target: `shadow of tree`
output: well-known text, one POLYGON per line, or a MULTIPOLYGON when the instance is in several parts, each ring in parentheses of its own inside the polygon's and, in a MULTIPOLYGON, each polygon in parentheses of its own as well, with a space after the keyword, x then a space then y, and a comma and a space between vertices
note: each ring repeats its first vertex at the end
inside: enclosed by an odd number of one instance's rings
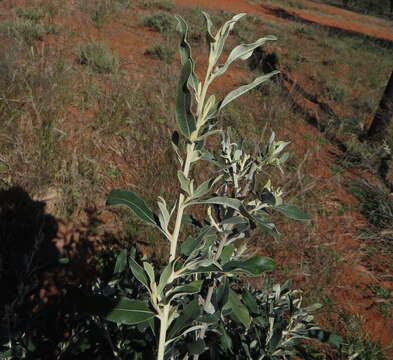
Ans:
POLYGON ((37 359, 78 358, 71 355, 65 357, 60 355, 59 344, 69 339, 77 323, 73 304, 69 303, 65 288, 70 283, 90 289, 97 276, 105 276, 105 272, 112 270, 115 249, 121 246, 112 233, 106 232, 98 234, 96 230, 102 222, 93 210, 87 212, 87 222, 81 227, 70 226, 45 213, 45 202, 35 200, 21 187, 15 186, 0 190, 0 287, 1 291, 0 302, 0 351, 3 344, 11 343, 13 351, 22 353, 27 350, 29 354, 26 358, 37 359))

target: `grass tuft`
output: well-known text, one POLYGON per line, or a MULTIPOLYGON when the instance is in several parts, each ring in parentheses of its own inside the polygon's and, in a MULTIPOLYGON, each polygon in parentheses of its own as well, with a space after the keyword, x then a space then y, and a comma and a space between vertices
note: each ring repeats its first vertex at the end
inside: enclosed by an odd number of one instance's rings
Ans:
POLYGON ((142 18, 142 23, 152 29, 161 33, 168 33, 173 31, 175 27, 175 22, 174 17, 164 12, 158 12, 153 14, 147 15, 146 16, 142 18))
POLYGON ((170 47, 164 45, 158 44, 155 45, 147 49, 144 53, 147 56, 158 59, 164 62, 170 64, 173 60, 175 55, 175 51, 170 47))

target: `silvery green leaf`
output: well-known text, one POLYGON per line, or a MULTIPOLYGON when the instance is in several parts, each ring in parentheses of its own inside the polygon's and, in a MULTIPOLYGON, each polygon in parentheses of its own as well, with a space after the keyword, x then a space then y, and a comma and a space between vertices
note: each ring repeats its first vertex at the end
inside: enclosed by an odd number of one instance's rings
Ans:
POLYGON ((125 248, 125 250, 121 251, 117 257, 115 266, 114 270, 114 274, 118 274, 123 272, 125 270, 127 263, 127 258, 128 252, 125 248))
POLYGON ((260 309, 256 300, 254 296, 246 289, 245 289, 242 294, 244 303, 247 307, 250 313, 253 314, 260 315, 261 313, 261 309, 260 309))
POLYGON ((7 360, 12 358, 13 356, 13 351, 11 349, 7 349, 5 350, 1 350, 0 355, 0 359, 7 359, 7 360))
POLYGON ((115 299, 100 295, 91 295, 93 296, 85 295, 78 287, 73 287, 69 289, 68 293, 72 298, 73 303, 77 305, 79 311, 88 313, 89 314, 102 317, 110 321, 120 324, 126 324, 131 325, 141 323, 153 318, 156 315, 145 302, 137 300, 132 300, 125 297, 122 297, 115 299))
POLYGON ((198 81, 194 72, 194 64, 192 58, 191 52, 191 48, 187 40, 187 36, 188 28, 187 24, 181 16, 177 15, 176 14, 176 18, 178 22, 177 29, 181 37, 180 50, 181 62, 183 66, 189 59, 191 62, 191 68, 192 68, 190 76, 188 80, 190 85, 196 93, 198 86, 198 81))
POLYGON ((190 236, 181 244, 181 248, 180 250, 181 254, 186 255, 184 256, 189 256, 192 252, 198 245, 199 243, 197 239, 191 236, 190 236))
POLYGON ((187 342, 186 346, 187 350, 188 353, 192 355, 197 355, 201 354, 205 351, 206 345, 205 341, 203 339, 199 338, 191 342, 187 342))
POLYGON ((166 294, 166 301, 171 301, 180 296, 193 294, 198 293, 200 292, 203 282, 203 280, 197 280, 189 283, 189 284, 178 286, 171 290, 166 294))
POLYGON ((166 200, 161 197, 158 197, 158 201, 157 203, 159 207, 160 211, 159 218, 162 229, 166 232, 168 232, 168 226, 170 219, 170 214, 167 208, 166 200))
POLYGON ((218 31, 215 38, 216 38, 216 42, 214 45, 213 50, 214 48, 213 55, 214 63, 218 60, 221 55, 227 38, 230 32, 233 28, 236 23, 237 22, 243 17, 247 14, 245 13, 241 13, 236 15, 235 14, 232 19, 226 22, 218 31))
POLYGON ((190 214, 183 214, 182 221, 182 222, 187 223, 194 226, 198 228, 202 228, 202 223, 192 215, 190 214))
POLYGON ((253 219, 261 229, 265 232, 269 233, 274 236, 280 235, 274 223, 270 223, 261 216, 255 215, 254 214, 253 219))
POLYGON ((134 193, 130 191, 126 190, 114 190, 108 195, 107 202, 108 205, 124 205, 131 209, 137 216, 149 224, 155 226, 159 227, 156 218, 155 214, 146 206, 145 202, 141 199, 134 193))
POLYGON ((168 338, 172 338, 177 335, 186 327, 190 325, 200 314, 200 306, 197 299, 195 299, 183 306, 181 314, 175 321, 169 330, 168 334, 168 338))
POLYGON ((201 184, 197 188, 194 192, 192 196, 192 199, 196 199, 201 197, 207 194, 211 190, 215 183, 216 183, 221 179, 223 175, 217 176, 219 177, 209 179, 201 184))
POLYGON ((196 238, 190 237, 182 244, 181 249, 181 253, 185 255, 190 259, 197 255, 198 251, 199 251, 206 246, 206 240, 210 235, 214 235, 214 228, 210 226, 205 226, 200 232, 196 238))
POLYGON ((240 58, 240 59, 245 60, 249 58, 257 47, 261 46, 268 41, 277 40, 276 36, 267 36, 259 39, 253 43, 247 44, 242 44, 235 47, 231 52, 227 60, 224 65, 219 66, 217 70, 213 73, 212 77, 214 78, 219 76, 226 72, 231 63, 240 58))
POLYGON ((190 160, 191 163, 195 162, 201 159, 201 152, 198 150, 197 150, 193 152, 190 160))
POLYGON ((276 268, 276 262, 272 259, 267 257, 261 256, 256 256, 243 260, 233 260, 224 264, 223 268, 224 272, 238 273, 242 273, 254 276, 258 276, 264 272, 271 271, 276 268))
POLYGON ((205 304, 204 308, 205 312, 209 314, 213 314, 215 313, 215 309, 214 305, 210 302, 211 303, 205 304))
POLYGON ((184 162, 183 160, 180 153, 179 148, 179 133, 176 131, 175 130, 172 134, 171 139, 172 146, 177 156, 179 162, 182 167, 184 162))
POLYGON ((223 277, 221 280, 221 284, 216 288, 213 294, 213 299, 214 303, 218 310, 222 311, 228 300, 229 292, 229 281, 227 277, 223 277))
POLYGON ((190 180, 185 177, 184 173, 180 170, 177 173, 180 184, 182 190, 188 194, 190 194, 190 180))
POLYGON ((245 218, 237 216, 233 216, 235 217, 232 217, 225 219, 220 223, 223 225, 228 225, 226 224, 235 225, 248 223, 248 220, 245 218))
POLYGON ((181 335, 174 337, 176 338, 171 338, 171 339, 165 342, 165 346, 166 346, 173 342, 189 333, 194 331, 199 330, 205 327, 204 325, 196 325, 186 329, 181 335))
POLYGON ((216 40, 212 33, 213 24, 211 18, 209 14, 203 11, 202 10, 202 14, 204 15, 206 21, 207 31, 208 38, 209 42, 215 42, 216 40))
POLYGON ((118 323, 123 324, 131 325, 141 323, 153 318, 156 314, 149 309, 145 302, 137 300, 131 300, 127 298, 123 297, 118 300, 112 302, 111 306, 108 302, 107 308, 103 307, 102 310, 102 316, 107 320, 118 323))
POLYGON ((219 111, 221 111, 224 106, 225 106, 243 94, 251 90, 262 83, 268 80, 273 76, 279 73, 279 71, 273 71, 273 72, 261 76, 256 78, 252 83, 239 87, 239 88, 232 91, 224 98, 219 107, 219 111))
POLYGON ((149 290, 149 284, 148 279, 144 270, 133 258, 131 258, 129 259, 130 263, 130 267, 131 271, 137 280, 141 283, 149 290))
POLYGON ((209 162, 217 166, 217 167, 221 167, 223 165, 215 159, 214 155, 209 152, 209 151, 204 149, 204 150, 201 151, 201 159, 209 162))
POLYGON ((219 267, 215 265, 209 265, 205 266, 201 265, 199 267, 197 263, 196 266, 186 271, 185 274, 192 275, 190 274, 204 273, 208 273, 215 272, 219 273, 223 270, 219 267))
POLYGON ((322 308, 323 306, 323 305, 319 303, 314 303, 316 304, 313 304, 309 306, 304 308, 305 311, 309 312, 313 312, 322 308))
POLYGON ((191 201, 187 203, 187 206, 195 204, 215 204, 229 207, 239 211, 243 207, 243 203, 239 200, 234 198, 220 197, 214 197, 209 199, 203 200, 197 200, 191 201))
POLYGON ((188 88, 188 81, 192 74, 192 62, 193 61, 189 60, 184 63, 181 73, 177 88, 176 105, 176 117, 179 128, 183 135, 188 139, 196 128, 196 121, 194 116, 191 111, 191 94, 188 88))
POLYGON ((294 205, 293 205, 281 204, 283 205, 279 205, 271 207, 271 208, 276 210, 282 213, 288 217, 295 220, 305 221, 313 219, 309 216, 309 215, 305 213, 298 207, 294 205))
POLYGON ((157 290, 160 295, 162 295, 162 292, 166 285, 168 285, 168 281, 172 275, 174 271, 175 261, 172 261, 172 262, 166 265, 161 274, 157 290))
POLYGON ((154 270, 153 266, 149 263, 147 262, 143 262, 143 266, 145 271, 148 275, 150 280, 150 283, 153 284, 155 283, 155 277, 154 270))
POLYGON ((221 264, 224 264, 228 262, 232 256, 235 249, 235 246, 232 244, 230 244, 224 247, 220 256, 219 260, 221 264))
POLYGON ((241 323, 247 328, 249 328, 251 323, 251 318, 247 308, 241 301, 239 296, 231 289, 229 289, 229 296, 228 301, 225 307, 231 310, 232 310, 232 315, 236 321, 241 323))
POLYGON ((199 136, 197 140, 202 140, 207 138, 208 137, 213 135, 222 133, 222 130, 211 130, 213 131, 209 131, 200 136, 199 136))
MULTIPOLYGON (((223 348, 224 349, 228 350, 232 355, 233 353, 233 349, 232 351, 233 346, 231 337, 228 334, 223 324, 221 322, 219 326, 220 335, 221 334, 220 338, 220 342, 223 348)), ((249 358, 251 358, 250 356, 249 358)))

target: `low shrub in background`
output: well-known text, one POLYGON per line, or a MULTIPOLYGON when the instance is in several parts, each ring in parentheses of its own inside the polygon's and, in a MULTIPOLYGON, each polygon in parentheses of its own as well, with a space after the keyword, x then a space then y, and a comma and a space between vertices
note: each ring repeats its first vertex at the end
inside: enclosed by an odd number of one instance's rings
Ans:
POLYGON ((91 69, 96 72, 101 73, 112 73, 117 71, 119 65, 119 61, 117 57, 105 44, 92 42, 80 45, 77 50, 78 62, 83 65, 87 65, 91 69))

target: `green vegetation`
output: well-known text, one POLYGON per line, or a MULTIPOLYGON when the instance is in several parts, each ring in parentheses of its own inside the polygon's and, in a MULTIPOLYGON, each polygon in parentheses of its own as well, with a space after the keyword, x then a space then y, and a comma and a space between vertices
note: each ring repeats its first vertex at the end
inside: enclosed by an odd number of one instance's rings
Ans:
MULTIPOLYGON (((80 0, 72 10, 59 1, 40 0, 39 5, 21 8, 14 5, 2 12, 0 37, 5 49, 0 55, 0 122, 3 130, 0 136, 0 191, 7 191, 14 184, 19 184, 35 199, 46 201, 46 213, 71 221, 59 224, 59 239, 52 239, 71 260, 65 269, 67 282, 84 285, 74 293, 62 286, 60 298, 67 292, 74 305, 93 296, 108 296, 111 301, 124 297, 150 303, 152 298, 146 287, 135 278, 129 264, 149 262, 155 268, 154 280, 158 282, 168 259, 170 246, 162 233, 122 209, 104 207, 104 200, 109 189, 127 187, 144 199, 153 213, 162 215, 154 194, 161 194, 170 209, 178 200, 180 183, 176 179, 179 162, 168 137, 175 129, 177 62, 173 60, 176 23, 167 12, 174 12, 173 2, 164 1, 80 0), (61 23, 72 18, 72 26, 65 26, 60 41, 46 36, 51 30, 45 22, 61 23), (11 31, 7 23, 28 22, 31 30, 11 31), (144 45, 128 43, 127 32, 135 36, 135 31, 144 45), (146 61, 151 67, 142 67, 143 54, 166 62, 146 61), (104 43, 114 49, 131 48, 130 55, 118 50, 121 60, 104 43), (144 27, 137 21, 150 15, 155 19, 144 27), (168 15, 169 23, 155 17, 155 10, 168 15), (45 29, 36 37, 33 29, 45 29), (152 36, 148 28, 161 32, 152 36), (14 20, 7 19, 8 14, 16 16, 14 20), (79 27, 87 32, 74 31, 79 27)), ((319 101, 328 103, 338 114, 336 136, 342 136, 348 149, 334 165, 327 163, 336 140, 306 125, 304 114, 278 80, 266 82, 225 107, 210 131, 231 127, 231 132, 224 134, 244 153, 255 159, 268 148, 270 129, 284 142, 292 141, 290 158, 282 165, 283 173, 266 167, 256 180, 251 193, 240 201, 247 204, 264 192, 268 178, 274 184, 281 184, 286 201, 298 204, 314 217, 312 222, 304 224, 287 220, 270 207, 262 215, 282 232, 281 238, 262 231, 250 221, 250 229, 239 234, 250 251, 243 253, 242 240, 233 241, 239 249, 230 255, 238 262, 261 255, 277 260, 273 281, 264 274, 256 278, 233 276, 227 283, 233 290, 231 305, 238 300, 246 307, 251 320, 249 331, 245 331, 246 312, 230 313, 228 306, 220 308, 217 289, 227 286, 224 274, 213 275, 213 306, 218 312, 206 315, 203 304, 199 303, 200 317, 192 320, 196 327, 212 321, 206 332, 205 343, 213 353, 204 352, 199 358, 233 359, 230 349, 238 351, 239 360, 255 357, 266 347, 282 351, 287 334, 274 345, 269 339, 271 329, 266 324, 274 316, 274 329, 291 329, 290 319, 311 337, 326 336, 327 332, 309 332, 313 311, 306 306, 320 301, 325 306, 316 313, 328 330, 348 334, 341 354, 305 343, 297 339, 288 342, 303 358, 352 357, 359 352, 366 359, 383 359, 383 349, 367 339, 360 325, 356 327, 349 321, 335 296, 336 278, 347 258, 330 240, 337 237, 334 227, 345 224, 343 232, 355 235, 350 226, 358 206, 335 199, 346 181, 349 167, 375 171, 383 152, 382 145, 373 147, 355 140, 375 110, 392 64, 392 49, 385 43, 328 30, 312 25, 270 20, 249 16, 240 21, 227 38, 228 48, 236 47, 238 41, 252 43, 259 32, 279 35, 279 45, 265 44, 266 54, 277 53, 278 66, 319 101), (304 302, 298 292, 283 284, 290 277, 304 290, 304 302), (287 307, 289 299, 297 307, 287 307), (279 310, 268 312, 269 305, 279 310), (250 303, 250 294, 257 303, 250 303)), ((91 316, 84 305, 76 312, 61 302, 61 308, 48 307, 38 296, 42 274, 29 273, 34 268, 23 268, 21 277, 11 282, 33 293, 23 300, 15 291, 11 300, 20 306, 11 309, 16 315, 9 323, 15 336, 12 343, 20 358, 40 358, 47 347, 52 358, 127 358, 132 355, 138 360, 154 358, 160 324, 158 317, 150 324, 127 325, 105 320, 105 316, 91 316), (60 319, 55 330, 51 326, 55 318, 60 319), (27 327, 19 326, 21 320, 27 327)), ((372 224, 361 233, 365 243, 364 255, 373 259, 392 250, 391 222, 386 222, 388 190, 369 184, 381 192, 375 196, 379 203, 368 197, 369 187, 361 189, 362 212, 371 214, 372 224)), ((192 25, 188 38, 195 48, 194 53, 207 58, 208 41, 200 9, 178 5, 175 10, 192 25)), ((232 63, 234 70, 212 86, 217 102, 229 91, 264 75, 260 67, 253 75, 247 69, 247 62, 232 63)), ((201 329, 196 329, 168 345, 174 357, 201 351, 203 341, 194 341, 201 329)), ((220 170, 204 160, 194 161, 189 175, 194 187, 218 175, 220 170)), ((176 271, 188 261, 182 249, 183 241, 197 238, 201 227, 182 222, 176 271)), ((392 317, 392 302, 383 288, 366 288, 366 295, 383 296, 376 305, 385 319, 392 317)), ((203 145, 217 160, 224 161, 221 135, 213 134, 203 145)), ((183 309, 195 310, 194 295, 188 294, 172 300, 181 317, 183 309)), ((205 226, 211 221, 204 204, 196 206, 189 212, 205 226)), ((232 14, 222 10, 211 14, 215 32, 232 14)), ((204 300, 211 285, 208 275, 197 275, 185 283, 205 279, 200 288, 204 300)), ((215 204, 210 215, 217 221, 228 209, 215 204)), ((220 178, 211 190, 220 195, 223 188, 233 189, 233 181, 225 186, 220 178)), ((188 139, 180 136, 179 155, 186 159, 188 139)), ((32 255, 30 247, 17 254, 19 259, 27 259, 32 255)), ((28 216, 23 211, 17 234, 21 232, 28 216)), ((219 232, 215 243, 206 242, 214 252, 221 237, 219 232)), ((6 232, 11 242, 17 244, 16 235, 6 232)), ((179 278, 167 288, 183 285, 179 278)), ((303 3, 293 0, 289 5, 298 8, 303 3)), ((225 63, 228 53, 225 48, 221 61, 225 63)), ((193 101, 192 113, 197 113, 197 102, 193 101)), ((241 218, 245 215, 233 209, 234 214, 241 218)), ((388 260, 379 266, 392 267, 388 260)), ((173 231, 174 220, 167 227, 173 231)), ((42 246, 37 236, 36 248, 42 246)), ((5 278, 1 269, 0 283, 5 278)))
POLYGON ((10 38, 18 40, 24 40, 27 44, 31 44, 37 40, 42 40, 45 35, 53 33, 57 31, 55 27, 48 25, 43 24, 29 19, 17 19, 15 20, 4 20, 0 22, 0 32, 6 35, 10 38))
POLYGON ((373 15, 382 17, 387 18, 391 16, 390 12, 391 8, 391 0, 381 0, 377 1, 369 0, 355 0, 357 1, 349 0, 317 0, 322 3, 326 3, 335 6, 342 7, 346 6, 347 9, 353 11, 358 12, 362 14, 369 15, 373 15))
POLYGON ((42 8, 32 7, 28 7, 30 8, 18 8, 16 11, 16 15, 20 18, 26 19, 31 21, 34 22, 38 22, 43 18, 45 17, 45 13, 42 8))
POLYGON ((161 33, 170 33, 174 31, 175 27, 175 22, 173 16, 170 15, 164 12, 157 12, 159 13, 154 13, 146 16, 141 19, 142 23, 152 29, 161 33))
POLYGON ((83 65, 87 65, 91 69, 99 73, 112 73, 117 71, 119 65, 119 61, 117 57, 105 44, 99 43, 88 43, 78 46, 77 52, 78 62, 83 65))
POLYGON ((360 201, 360 210, 367 218, 370 223, 380 229, 391 229, 393 225, 393 199, 386 189, 379 186, 375 186, 365 181, 356 181, 350 186, 350 190, 360 201))
POLYGON ((172 48, 169 47, 165 45, 159 44, 157 44, 152 47, 147 49, 144 54, 151 57, 156 58, 169 64, 173 61, 175 54, 172 48))

